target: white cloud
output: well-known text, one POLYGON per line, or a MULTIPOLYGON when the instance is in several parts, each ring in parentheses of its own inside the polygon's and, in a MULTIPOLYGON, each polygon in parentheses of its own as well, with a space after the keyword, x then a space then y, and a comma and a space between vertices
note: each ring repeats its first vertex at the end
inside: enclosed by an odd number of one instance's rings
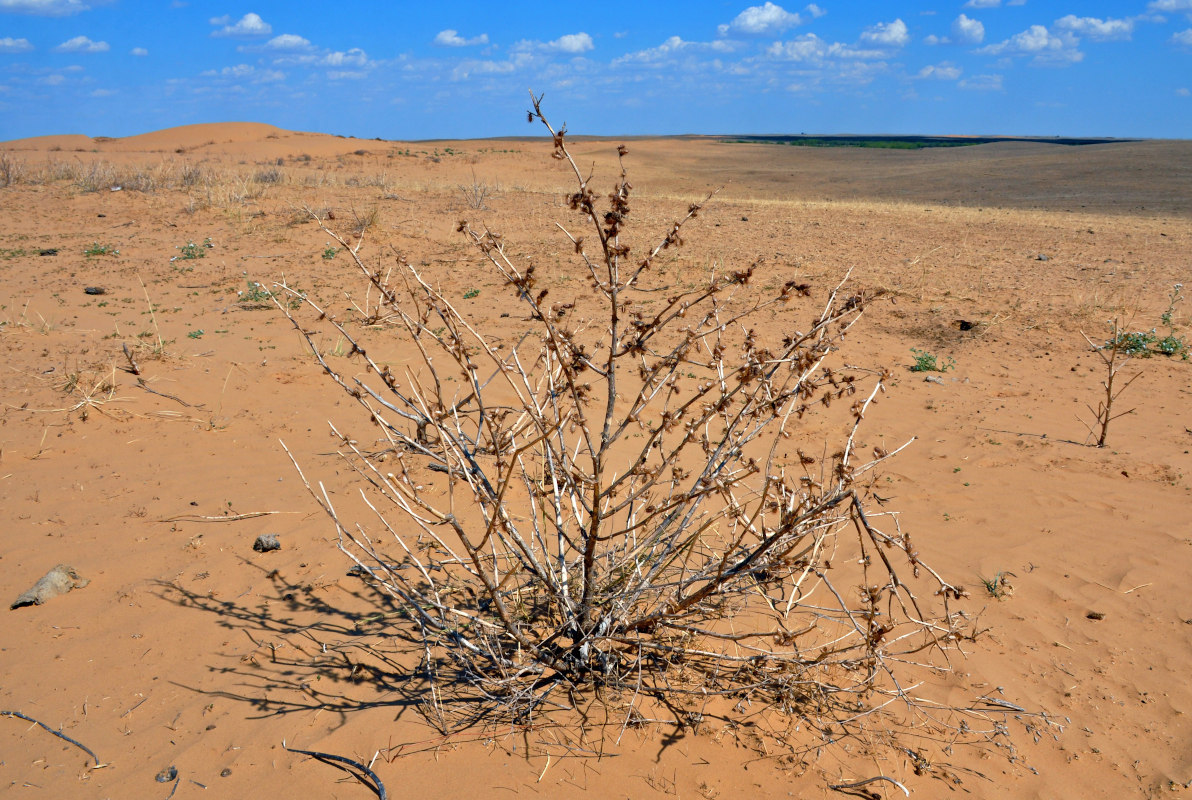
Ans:
POLYGON ((661 61, 678 55, 683 52, 709 52, 728 53, 737 48, 733 43, 720 40, 709 42, 695 42, 682 40, 680 36, 671 36, 659 46, 624 55, 613 60, 612 64, 617 65, 631 62, 642 63, 661 61))
MULTIPOLYGON (((799 14, 789 12, 780 6, 768 1, 764 5, 748 7, 729 23, 718 26, 719 36, 726 36, 732 33, 754 35, 778 35, 790 28, 802 24, 802 19, 799 14)), ((819 8, 811 5, 808 9, 810 14, 813 7, 819 12, 819 8)))
POLYGON ((544 50, 574 54, 586 52, 594 49, 594 44, 590 35, 584 32, 573 34, 567 34, 542 46, 544 50))
POLYGON ((994 8, 1000 6, 1000 0, 969 0, 965 4, 964 8, 972 8, 976 9, 983 8, 994 8))
POLYGON ((90 53, 98 53, 110 51, 109 43, 102 41, 93 41, 85 36, 77 36, 66 41, 54 48, 55 52, 90 53))
POLYGON ((117 90, 106 89, 98 89, 91 91, 89 96, 99 98, 113 96, 117 94, 117 90))
POLYGON ((866 29, 861 35, 861 41, 881 47, 901 47, 909 43, 909 36, 906 24, 900 18, 888 23, 879 23, 866 29))
POLYGON ((982 74, 965 79, 959 82, 959 87, 965 89, 977 91, 1001 91, 1003 87, 1003 79, 1001 75, 993 74, 982 74))
POLYGON ((1176 90, 1177 96, 1184 97, 1188 97, 1192 96, 1192 91, 1187 88, 1180 88, 1176 90))
POLYGON ((362 80, 368 77, 368 73, 361 71, 344 71, 330 71, 326 74, 329 80, 362 80))
POLYGON ((969 44, 978 44, 983 41, 985 33, 984 25, 979 21, 968 17, 963 13, 950 25, 953 36, 957 42, 969 44))
POLYGON ((929 65, 924 67, 918 74, 918 78, 927 78, 943 80, 955 80, 959 79, 962 73, 962 69, 949 62, 944 62, 938 65, 929 65))
POLYGON ((839 45, 831 45, 813 33, 809 33, 787 42, 776 42, 769 47, 766 52, 772 57, 801 62, 816 61, 821 60, 829 55, 833 47, 839 47, 839 45))
POLYGON ((861 62, 878 61, 888 56, 888 51, 881 49, 863 49, 840 43, 830 43, 813 34, 809 33, 787 42, 775 42, 765 51, 768 56, 779 59, 806 63, 819 64, 831 60, 842 62, 852 62, 851 65, 837 65, 844 70, 849 69, 867 71, 872 69, 861 62))
POLYGON ((1176 33, 1172 37, 1172 42, 1186 46, 1192 47, 1192 28, 1176 33))
POLYGON ((1187 11, 1192 12, 1192 0, 1153 0, 1148 5, 1148 11, 1168 12, 1187 11))
POLYGON ((272 26, 265 22, 258 14, 250 12, 246 14, 234 24, 230 24, 230 17, 225 16, 209 19, 211 25, 224 26, 210 35, 216 37, 241 37, 264 36, 272 33, 272 26))
POLYGON ((266 49, 291 51, 300 50, 308 50, 312 48, 312 43, 303 37, 292 34, 281 34, 269 40, 264 46, 266 49))
POLYGON ((260 69, 248 64, 239 64, 233 66, 225 67, 219 70, 208 70, 201 73, 202 77, 211 77, 228 79, 242 82, 246 80, 256 83, 278 82, 285 79, 285 73, 276 70, 260 69))
POLYGON ((349 66, 362 67, 368 65, 368 59, 365 51, 359 48, 353 48, 345 52, 334 51, 327 54, 317 62, 323 66, 349 66))
POLYGON ((489 38, 487 34, 483 33, 478 36, 470 38, 462 38, 455 29, 446 29, 439 32, 434 38, 433 43, 440 46, 455 47, 460 47, 484 45, 489 43, 489 38))
POLYGON ((1134 19, 1110 19, 1102 20, 1090 17, 1078 17, 1070 14, 1056 21, 1055 27, 1079 36, 1086 36, 1094 40, 1099 41, 1130 39, 1134 28, 1134 19))
POLYGON ((34 49, 33 45, 26 39, 22 38, 16 39, 8 37, 0 38, 0 53, 18 53, 30 51, 34 49))
POLYGON ((814 3, 807 6, 804 10, 813 18, 818 18, 827 14, 827 11, 826 11, 814 3))
POLYGON ((39 79, 38 83, 51 86, 58 86, 65 82, 66 78, 60 74, 51 74, 39 79))
POLYGON ((136 47, 130 50, 130 55, 141 57, 148 56, 149 52, 146 48, 140 47, 136 47))
POLYGON ((0 0, 0 12, 20 13, 43 16, 66 16, 75 14, 89 9, 88 5, 80 0, 0 0))
POLYGON ((1036 65, 1074 63, 1083 60, 1083 54, 1076 48, 1077 40, 1070 33, 1060 37, 1053 34, 1044 26, 1036 24, 1004 41, 979 49, 979 53, 993 55, 1032 55, 1036 65))

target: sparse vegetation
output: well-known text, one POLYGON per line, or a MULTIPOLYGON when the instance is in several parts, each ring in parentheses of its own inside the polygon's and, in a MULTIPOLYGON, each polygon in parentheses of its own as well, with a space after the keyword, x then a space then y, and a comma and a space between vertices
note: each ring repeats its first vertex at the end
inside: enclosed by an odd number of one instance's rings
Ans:
POLYGON ((84 255, 87 257, 114 256, 119 255, 119 250, 114 246, 110 244, 101 244, 97 241, 91 244, 88 248, 84 250, 84 255))
POLYGON ((910 365, 910 371, 915 372, 944 372, 955 367, 955 363, 953 359, 949 358, 945 361, 940 361, 937 356, 927 351, 920 350, 916 348, 909 349, 915 358, 914 364, 910 365))
POLYGON ((211 238, 207 237, 202 244, 197 244, 193 241, 189 241, 184 245, 177 247, 179 251, 179 255, 171 258, 171 262, 178 260, 192 260, 206 257, 206 250, 214 247, 211 238))
POLYGON ((1013 587, 1008 581, 1007 577, 1016 577, 1014 574, 1006 571, 998 571, 993 576, 988 578, 983 577, 979 578, 988 596, 997 599, 1003 599, 1009 596, 1013 593, 1013 587))

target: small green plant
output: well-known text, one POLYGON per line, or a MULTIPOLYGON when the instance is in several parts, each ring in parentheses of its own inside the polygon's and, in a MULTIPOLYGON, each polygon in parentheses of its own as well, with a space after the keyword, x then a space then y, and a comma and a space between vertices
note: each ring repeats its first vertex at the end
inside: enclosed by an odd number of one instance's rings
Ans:
POLYGON ((1161 324, 1167 328, 1167 335, 1160 337, 1157 328, 1153 328, 1149 331, 1120 331, 1112 338, 1106 341, 1101 349, 1112 348, 1115 344, 1119 354, 1126 357, 1149 357, 1155 352, 1169 356, 1179 356, 1186 361, 1192 357, 1192 350, 1184 338, 1176 333, 1175 311, 1178 304, 1183 301, 1182 284, 1178 283, 1172 287, 1167 308, 1160 317, 1161 324))
POLYGON ((179 260, 191 260, 204 258, 206 254, 205 250, 213 248, 212 240, 208 236, 201 245, 189 240, 185 245, 177 247, 180 252, 180 254, 171 258, 171 262, 179 260))
POLYGON ((202 329, 197 329, 191 331, 187 333, 188 338, 194 339, 196 340, 201 338, 206 332, 202 329))
POLYGON ((1004 599, 1013 593, 1013 586, 1007 581, 1007 576, 1016 577, 1013 572, 999 571, 989 578, 980 577, 980 580, 988 595, 993 598, 998 599, 1004 599))
POLYGON ((1182 283, 1175 283, 1169 295, 1169 306, 1161 316, 1161 324, 1168 329, 1167 335, 1156 341, 1156 349, 1161 353, 1169 356, 1178 355, 1185 361, 1189 360, 1192 351, 1183 337, 1176 335, 1174 316, 1176 305, 1183 301, 1182 283))
POLYGON ((325 260, 333 260, 339 252, 338 248, 333 246, 328 242, 322 254, 322 258, 325 260))
POLYGON ((101 245, 97 240, 84 251, 84 256, 89 257, 104 256, 108 255, 115 256, 119 255, 119 250, 112 245, 101 245))
POLYGON ((463 296, 464 299, 472 299, 480 295, 480 290, 473 288, 465 292, 463 296))
POLYGON ((268 290, 260 283, 253 281, 246 281, 246 288, 238 291, 238 302, 242 304, 257 305, 268 304, 274 295, 268 290))
POLYGON ((955 367, 955 361, 949 357, 946 362, 942 362, 932 353, 915 348, 911 348, 911 352, 915 357, 915 363, 910 367, 910 371, 915 372, 944 372, 955 367))

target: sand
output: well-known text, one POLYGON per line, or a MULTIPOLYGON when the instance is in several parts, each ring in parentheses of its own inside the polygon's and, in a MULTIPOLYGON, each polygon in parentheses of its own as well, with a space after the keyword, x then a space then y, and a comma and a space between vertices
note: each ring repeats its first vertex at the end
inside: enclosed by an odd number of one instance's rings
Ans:
MULTIPOLYGON (((722 144, 700 138, 630 141, 638 232, 660 235, 692 200, 723 187, 665 267, 677 282, 761 258, 775 278, 804 280, 823 293, 851 267, 856 284, 889 290, 849 337, 849 360, 893 370, 891 389, 865 421, 866 443, 888 447, 918 438, 883 471, 883 491, 928 560, 972 594, 963 604, 987 632, 964 648, 945 683, 1047 713, 1056 724, 1036 738, 1013 725, 1015 758, 960 749, 917 776, 904 752, 870 757, 859 744, 800 765, 772 757, 724 726, 652 726, 580 740, 574 728, 439 735, 418 713, 393 636, 355 624, 379 605, 335 547, 335 531, 305 491, 279 440, 335 493, 353 491, 326 422, 368 435, 350 400, 326 379, 282 315, 253 294, 283 277, 346 309, 360 282, 301 207, 332 213, 340 231, 376 213, 363 253, 367 264, 391 264, 397 251, 439 281, 478 293, 463 303, 474 323, 503 336, 517 331, 507 294, 454 228, 462 217, 504 232, 516 253, 533 257, 560 295, 580 272, 553 223, 572 219, 562 200, 568 178, 543 140, 396 143, 296 133, 251 123, 182 127, 114 141, 68 136, 0 143, 25 176, 0 191, 6 226, 0 234, 0 594, 10 602, 58 563, 70 564, 89 583, 39 605, 8 610, 0 632, 0 710, 20 711, 87 745, 101 762, 24 720, 0 717, 0 784, 25 797, 166 797, 173 783, 154 782, 163 769, 177 769, 177 796, 369 797, 369 789, 331 766, 283 749, 283 743, 369 763, 393 796, 734 797, 839 797, 827 785, 889 775, 921 797, 1156 797, 1192 789, 1192 602, 1185 587, 1192 564, 1192 363, 1160 356, 1129 361, 1122 377, 1140 376, 1121 396, 1106 448, 1088 446, 1104 371, 1081 331, 1101 342, 1115 313, 1137 331, 1158 326, 1173 283, 1192 285, 1192 143, 1146 142, 1077 147, 1009 143, 906 153, 722 144), (910 348, 955 365, 925 381, 910 348), (253 551, 260 534, 277 534, 280 551, 253 551), (981 582, 1003 577, 995 598, 981 582)), ((573 151, 611 185, 616 141, 580 140, 573 151)), ((1191 338, 1188 303, 1175 307, 1176 332, 1191 338)), ((403 346, 396 331, 375 336, 396 360, 403 346)), ((897 797, 897 787, 882 781, 856 789, 897 797)))

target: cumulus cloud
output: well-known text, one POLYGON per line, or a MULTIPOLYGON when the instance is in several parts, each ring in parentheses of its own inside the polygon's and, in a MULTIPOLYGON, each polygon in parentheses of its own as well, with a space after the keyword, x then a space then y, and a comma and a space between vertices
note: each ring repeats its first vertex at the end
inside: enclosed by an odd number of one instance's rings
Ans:
POLYGON ((1185 46, 1192 47, 1192 28, 1176 33, 1172 37, 1172 42, 1185 46))
POLYGON ((333 66, 338 67, 347 66, 362 67, 368 65, 368 59, 365 51, 359 48, 352 48, 345 52, 336 51, 330 52, 321 58, 318 62, 321 66, 333 66))
POLYGON ((810 4, 804 9, 810 17, 815 18, 821 17, 827 14, 827 11, 815 4, 810 4))
POLYGON ((16 39, 9 37, 0 38, 0 53, 20 53, 30 51, 34 49, 33 45, 26 39, 22 38, 16 39))
POLYGON ((709 42, 700 42, 686 41, 677 36, 671 36, 659 46, 624 55, 613 60, 614 65, 633 62, 640 63, 647 63, 661 61, 674 57, 684 52, 709 52, 728 53, 736 49, 733 43, 720 40, 709 42))
POLYGON ((312 43, 303 37, 292 34, 281 34, 269 40, 264 46, 266 49, 287 51, 308 50, 312 48, 312 43))
POLYGON ((66 41, 54 48, 55 52, 86 53, 98 53, 110 51, 110 45, 104 41, 93 41, 85 36, 77 36, 66 41))
POLYGON ((43 16, 68 16, 88 10, 90 6, 80 0, 0 0, 0 12, 19 13, 43 16))
POLYGON ((580 54, 594 49, 594 44, 590 35, 584 32, 573 34, 567 34, 542 46, 545 50, 573 54, 580 54))
POLYGON ((1084 56, 1076 47, 1076 40, 1071 35, 1057 36, 1051 33, 1045 26, 1036 24, 1002 42, 984 47, 977 52, 992 55, 1033 55, 1035 64, 1062 64, 1080 62, 1084 56))
POLYGON ((130 55, 141 57, 148 56, 149 52, 146 48, 140 47, 136 47, 130 50, 130 55))
POLYGON ((254 83, 264 83, 284 80, 286 74, 278 70, 260 69, 248 64, 239 64, 216 70, 208 70, 201 73, 202 77, 210 77, 227 79, 239 82, 250 81, 254 83))
MULTIPOLYGON (((731 34, 764 35, 777 35, 792 27, 802 24, 803 20, 799 14, 789 12, 780 6, 767 0, 764 5, 748 7, 729 23, 717 26, 720 37, 731 34)), ((810 9, 821 10, 816 6, 808 6, 809 13, 815 14, 810 9)))
POLYGON ((869 61, 879 61, 890 55, 886 49, 864 49, 841 43, 828 42, 814 34, 809 33, 786 42, 775 42, 765 50, 766 54, 772 58, 820 65, 830 61, 837 62, 841 69, 845 69, 844 63, 851 62, 854 69, 865 70, 861 63, 869 61))
POLYGON ((968 17, 962 13, 951 25, 952 35, 957 42, 968 44, 978 44, 983 41, 985 33, 984 25, 979 21, 968 17))
POLYGON ((1079 36, 1086 36, 1096 41, 1119 40, 1130 40, 1134 27, 1134 19, 1109 19, 1103 20, 1091 17, 1080 17, 1070 14, 1055 22, 1055 27, 1079 36))
POLYGON ((909 41, 908 27, 900 18, 888 23, 879 23, 866 29, 861 35, 860 41, 880 47, 901 47, 906 45, 909 41))
POLYGON ((264 36, 272 33, 272 26, 264 21, 258 14, 250 12, 246 14, 238 21, 233 24, 229 16, 216 17, 209 20, 210 24, 221 27, 210 35, 216 37, 245 37, 264 36))
POLYGON ((965 4, 965 8, 981 9, 982 8, 995 8, 1000 6, 1000 0, 969 0, 965 4))
POLYGON ((920 70, 918 77, 923 79, 956 80, 962 75, 962 69, 949 62, 944 62, 938 65, 929 65, 920 70))
POLYGON ((487 34, 483 33, 478 36, 470 38, 461 37, 455 29, 446 29, 439 32, 434 38, 433 43, 440 46, 453 47, 465 47, 470 46, 485 45, 489 43, 489 38, 487 34))

